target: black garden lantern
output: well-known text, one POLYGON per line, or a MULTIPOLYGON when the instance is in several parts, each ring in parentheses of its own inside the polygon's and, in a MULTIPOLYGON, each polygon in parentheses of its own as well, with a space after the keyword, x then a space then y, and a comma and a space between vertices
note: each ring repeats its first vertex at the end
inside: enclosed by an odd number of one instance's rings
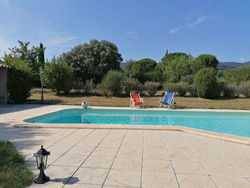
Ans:
POLYGON ((41 146, 40 150, 36 153, 33 155, 36 157, 36 161, 37 167, 40 171, 39 175, 35 180, 34 182, 38 184, 43 184, 49 181, 51 179, 45 175, 44 171, 47 167, 47 161, 48 157, 50 154, 50 152, 49 152, 42 147, 44 146, 41 146))

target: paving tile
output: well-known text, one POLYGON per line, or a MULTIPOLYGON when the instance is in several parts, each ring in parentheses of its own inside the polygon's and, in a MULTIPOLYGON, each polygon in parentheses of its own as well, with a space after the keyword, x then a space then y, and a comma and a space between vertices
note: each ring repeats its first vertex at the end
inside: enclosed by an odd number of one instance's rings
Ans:
MULTIPOLYGON (((88 184, 99 184, 99 185, 103 184, 103 183, 108 171, 108 169, 89 168, 81 168, 75 173, 74 177, 79 179, 80 180, 76 183, 83 184, 81 183, 88 184)), ((69 184, 76 181, 73 180, 69 180, 69 184)))
POLYGON ((191 161, 193 162, 187 161, 173 160, 172 162, 175 172, 178 173, 194 174, 199 175, 208 175, 208 174, 203 167, 200 162, 191 161))
POLYGON ((145 160, 147 159, 143 160, 143 171, 147 171, 160 172, 164 172, 170 170, 172 170, 172 167, 170 161, 158 160, 145 160))
POLYGON ((101 148, 99 147, 95 149, 95 150, 92 154, 92 156, 101 157, 107 157, 105 156, 110 157, 108 156, 114 157, 116 154, 117 150, 112 148, 101 148))
POLYGON ((51 165, 55 166, 59 166, 58 165, 62 166, 66 166, 79 167, 81 163, 85 160, 87 156, 73 155, 68 154, 64 155, 57 160, 51 165))
POLYGON ((109 169, 112 163, 113 159, 112 155, 111 157, 99 157, 93 156, 91 155, 84 163, 82 166, 83 168, 87 167, 94 168, 105 168, 109 169))
POLYGON ((213 182, 209 176, 190 175, 184 174, 177 174, 177 178, 181 188, 216 188, 216 186, 213 182))
POLYGON ((117 157, 114 162, 112 166, 113 169, 124 170, 133 170, 140 171, 141 169, 142 159, 132 158, 131 159, 121 158, 117 157))
POLYGON ((224 177, 237 177, 241 178, 242 176, 238 171, 231 166, 230 165, 223 162, 224 161, 219 161, 213 160, 215 161, 205 161, 201 162, 204 167, 208 173, 210 175, 224 177))
POLYGON ((114 186, 135 187, 140 187, 140 183, 141 173, 140 171, 136 171, 120 170, 111 169, 111 170, 108 176, 104 185, 106 186, 110 185, 114 186))
POLYGON ((63 187, 70 188, 100 188, 103 186, 101 185, 87 184, 83 184, 77 183, 75 184, 67 184, 63 187))
POLYGON ((168 147, 168 154, 170 159, 173 160, 191 161, 198 160, 197 156, 192 153, 188 148, 184 148, 182 149, 178 148, 170 149, 168 147))
POLYGON ((62 183, 54 182, 48 181, 50 182, 46 182, 46 184, 34 184, 34 183, 31 185, 27 187, 29 188, 45 188, 43 187, 50 188, 62 188, 63 184, 62 183))
POLYGON ((220 188, 249 188, 250 186, 250 181, 249 183, 246 179, 242 178, 236 178, 232 176, 230 177, 217 177, 213 176, 210 178, 212 178, 216 185, 220 188))
POLYGON ((135 187, 121 186, 114 186, 104 185, 103 188, 137 188, 139 187, 135 187))
POLYGON ((169 160, 169 158, 168 154, 165 149, 161 149, 149 148, 145 148, 144 146, 143 157, 144 159, 153 160, 169 160))
POLYGON ((232 165, 241 175, 247 178, 250 178, 250 165, 232 165))
POLYGON ((78 145, 74 147, 67 153, 74 155, 81 155, 85 156, 90 154, 93 150, 95 148, 91 147, 86 147, 79 145, 78 145))
POLYGON ((176 179, 172 171, 167 170, 169 171, 161 172, 156 172, 150 171, 152 172, 144 171, 143 170, 142 179, 142 187, 145 188, 166 188, 170 187, 173 188, 177 188, 178 186, 176 179))

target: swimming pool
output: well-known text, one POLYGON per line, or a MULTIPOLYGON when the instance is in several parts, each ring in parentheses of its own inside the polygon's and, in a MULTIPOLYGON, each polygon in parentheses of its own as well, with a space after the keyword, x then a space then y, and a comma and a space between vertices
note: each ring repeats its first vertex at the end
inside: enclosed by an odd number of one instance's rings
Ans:
POLYGON ((112 124, 135 125, 160 125, 164 126, 169 125, 178 126, 182 126, 205 130, 241 136, 250 137, 250 113, 232 112, 205 112, 183 111, 167 111, 145 110, 128 110, 106 109, 68 109, 24 120, 26 122, 31 123, 74 124, 112 124))

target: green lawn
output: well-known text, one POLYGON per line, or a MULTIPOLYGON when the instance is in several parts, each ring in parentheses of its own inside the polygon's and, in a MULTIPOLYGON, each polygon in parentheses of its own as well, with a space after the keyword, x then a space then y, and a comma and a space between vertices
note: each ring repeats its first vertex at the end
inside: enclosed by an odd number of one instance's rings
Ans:
POLYGON ((19 153, 13 145, 12 143, 3 141, 0 141, 0 188, 23 188, 31 184, 33 180, 34 176, 32 172, 25 166, 24 158, 19 153))

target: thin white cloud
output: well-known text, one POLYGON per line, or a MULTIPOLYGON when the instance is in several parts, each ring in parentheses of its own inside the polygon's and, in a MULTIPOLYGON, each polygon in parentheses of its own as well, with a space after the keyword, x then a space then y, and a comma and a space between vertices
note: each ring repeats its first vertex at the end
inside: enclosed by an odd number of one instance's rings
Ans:
POLYGON ((139 39, 139 35, 138 37, 139 33, 140 32, 132 31, 127 31, 126 34, 128 36, 135 39, 139 39))
MULTIPOLYGON (((187 24, 181 25, 171 29, 169 31, 170 34, 174 34, 179 31, 185 28, 191 28, 202 23, 208 19, 210 17, 206 16, 201 16, 203 17, 199 17, 195 20, 187 24)), ((190 20, 189 18, 187 19, 186 17, 185 20, 190 20)))
POLYGON ((247 59, 243 57, 239 59, 241 60, 239 61, 245 61, 247 59))
POLYGON ((179 26, 170 30, 169 31, 170 34, 174 34, 180 30, 184 27, 186 27, 182 25, 180 26, 179 26))
POLYGON ((208 17, 205 16, 197 18, 194 22, 187 24, 188 27, 193 27, 194 26, 202 23, 208 19, 208 17))

